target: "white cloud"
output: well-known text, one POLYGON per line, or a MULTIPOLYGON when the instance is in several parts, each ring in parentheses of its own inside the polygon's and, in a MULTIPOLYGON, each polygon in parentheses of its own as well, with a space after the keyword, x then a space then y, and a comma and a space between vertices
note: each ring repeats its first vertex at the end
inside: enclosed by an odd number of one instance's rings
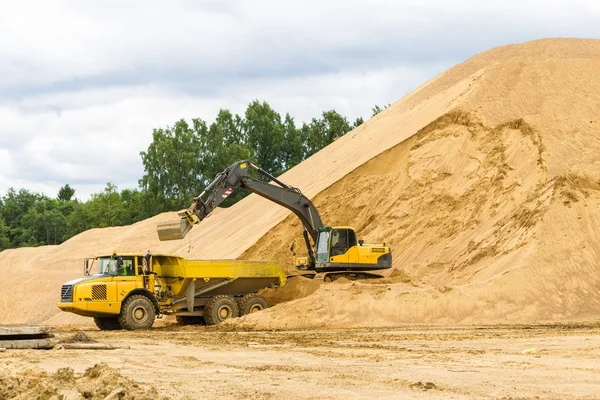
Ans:
POLYGON ((200 117, 211 122, 220 107, 242 114, 247 103, 256 98, 267 101, 280 113, 290 112, 298 120, 306 120, 332 108, 351 118, 369 115, 372 105, 390 103, 449 66, 489 47, 547 36, 597 36, 598 4, 594 1, 498 1, 478 2, 465 0, 420 2, 383 0, 346 1, 320 0, 289 2, 273 0, 148 1, 104 1, 51 0, 1 2, 0 11, 0 195, 10 186, 39 190, 53 196, 65 182, 75 187, 80 198, 102 189, 108 180, 122 187, 135 187, 143 173, 139 152, 147 148, 153 128, 172 124, 180 118, 200 117))

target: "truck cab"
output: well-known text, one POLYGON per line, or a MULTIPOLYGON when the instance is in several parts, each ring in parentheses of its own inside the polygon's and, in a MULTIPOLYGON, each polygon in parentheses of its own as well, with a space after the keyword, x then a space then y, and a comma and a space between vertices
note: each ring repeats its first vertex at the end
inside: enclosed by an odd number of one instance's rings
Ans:
POLYGON ((152 275, 147 274, 147 268, 142 267, 148 264, 142 255, 132 254, 114 254, 112 255, 85 259, 84 266, 84 277, 67 282, 61 287, 61 303, 57 306, 62 310, 72 312, 83 316, 96 317, 112 316, 119 313, 121 304, 127 296, 137 289, 144 290, 149 292, 153 291, 153 286, 150 282, 152 275))

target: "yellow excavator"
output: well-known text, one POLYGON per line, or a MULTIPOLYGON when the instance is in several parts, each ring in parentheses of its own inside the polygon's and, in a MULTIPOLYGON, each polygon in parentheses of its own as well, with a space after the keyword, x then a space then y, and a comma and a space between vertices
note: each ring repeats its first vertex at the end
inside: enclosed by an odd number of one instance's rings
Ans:
MULTIPOLYGON (((358 240, 355 229, 348 226, 325 226, 316 207, 300 190, 284 183, 261 168, 246 160, 236 162, 217 175, 213 182, 198 196, 194 198, 190 207, 179 213, 180 220, 161 222, 157 228, 160 241, 183 239, 193 226, 209 216, 213 210, 237 189, 242 187, 290 210, 300 219, 304 227, 303 236, 308 252, 307 256, 296 255, 297 241, 292 244, 291 250, 294 255, 294 262, 297 269, 305 271, 314 271, 319 278, 330 281, 343 276, 350 279, 378 278, 382 276, 368 271, 387 269, 392 266, 392 252, 386 244, 365 244, 363 240, 358 240), (251 168, 273 183, 269 183, 253 178, 248 174, 251 168)), ((307 275, 314 277, 312 273, 307 275)))

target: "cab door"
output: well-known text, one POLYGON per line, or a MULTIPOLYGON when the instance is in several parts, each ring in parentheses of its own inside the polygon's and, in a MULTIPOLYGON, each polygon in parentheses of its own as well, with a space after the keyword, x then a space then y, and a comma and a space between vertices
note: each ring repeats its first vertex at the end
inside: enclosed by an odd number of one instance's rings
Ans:
POLYGON ((117 301, 121 302, 133 289, 142 286, 139 284, 133 257, 118 257, 117 262, 117 275, 113 279, 117 285, 117 301))
POLYGON ((349 263, 348 246, 348 229, 339 229, 332 229, 331 233, 330 242, 330 256, 329 261, 332 263, 349 263))

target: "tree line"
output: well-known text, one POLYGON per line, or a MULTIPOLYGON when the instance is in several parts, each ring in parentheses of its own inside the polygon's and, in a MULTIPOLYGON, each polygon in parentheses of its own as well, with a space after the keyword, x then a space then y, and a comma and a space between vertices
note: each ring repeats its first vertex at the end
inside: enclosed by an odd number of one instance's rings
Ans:
MULTIPOLYGON (((222 108, 211 125, 199 118, 192 119, 190 124, 182 118, 171 126, 152 130, 153 139, 147 150, 139 152, 145 172, 139 183, 139 188, 120 190, 109 181, 102 192, 92 194, 89 200, 81 201, 75 198, 75 190, 68 184, 62 186, 54 198, 22 188, 18 190, 11 188, 0 199, 0 251, 9 248, 59 244, 88 229, 132 224, 162 212, 179 210, 189 205, 193 197, 199 194, 214 178, 217 174, 237 160, 248 159, 276 176, 293 167, 364 122, 361 117, 352 122, 334 110, 325 111, 320 116, 298 125, 289 112, 283 116, 275 111, 267 102, 251 101, 242 117, 222 108)), ((247 195, 244 190, 239 190, 222 205, 229 206, 247 195)), ((383 111, 378 105, 372 109, 373 115, 383 111)))

